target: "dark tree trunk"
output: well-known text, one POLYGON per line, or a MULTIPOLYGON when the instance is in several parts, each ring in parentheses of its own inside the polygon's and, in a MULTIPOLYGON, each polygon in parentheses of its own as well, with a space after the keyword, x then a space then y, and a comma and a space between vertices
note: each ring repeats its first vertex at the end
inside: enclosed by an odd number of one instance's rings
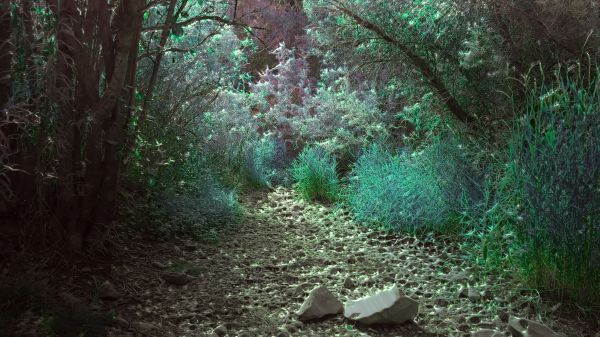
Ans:
POLYGON ((11 27, 10 2, 9 0, 0 0, 0 109, 4 108, 10 98, 11 92, 11 52, 12 48, 11 43, 11 27))
MULTIPOLYGON (((104 60, 109 59, 113 68, 104 70, 106 74, 111 74, 104 94, 90 110, 90 114, 93 118, 94 124, 86 141, 86 171, 84 182, 89 188, 83 195, 78 221, 80 225, 76 232, 72 234, 73 242, 80 245, 84 244, 89 234, 97 230, 99 226, 108 226, 112 221, 114 214, 114 209, 120 171, 120 151, 124 142, 124 133, 126 121, 126 105, 129 100, 130 88, 133 84, 135 64, 132 60, 137 60, 137 49, 141 28, 144 0, 132 0, 123 2, 119 5, 112 29, 118 31, 113 44, 115 52, 111 55, 105 53, 104 60)), ((81 68, 82 74, 85 70, 81 68)))

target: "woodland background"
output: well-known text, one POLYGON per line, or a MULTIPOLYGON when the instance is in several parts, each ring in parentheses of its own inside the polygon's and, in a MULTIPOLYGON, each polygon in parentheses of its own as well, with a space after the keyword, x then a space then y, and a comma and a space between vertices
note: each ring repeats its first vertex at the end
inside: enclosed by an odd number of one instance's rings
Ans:
POLYGON ((4 232, 16 239, 11 243, 23 249, 45 246, 76 252, 108 251, 121 222, 164 238, 182 232, 204 238, 241 217, 237 194, 278 185, 294 186, 305 198, 348 205, 358 220, 391 230, 459 236, 472 259, 490 270, 514 270, 534 285, 585 306, 597 306, 600 281, 600 89, 598 65, 600 49, 600 10, 597 0, 447 0, 303 0, 121 0, 0 0, 0 222, 4 232), (165 226, 163 218, 178 219, 165 226))

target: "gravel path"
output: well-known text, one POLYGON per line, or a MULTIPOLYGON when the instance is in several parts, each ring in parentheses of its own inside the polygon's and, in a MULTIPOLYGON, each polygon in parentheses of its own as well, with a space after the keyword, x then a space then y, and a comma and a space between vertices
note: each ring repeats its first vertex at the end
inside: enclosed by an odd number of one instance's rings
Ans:
POLYGON ((111 331, 113 336, 222 336, 323 336, 468 336, 479 329, 490 328, 505 331, 509 314, 538 320, 567 336, 595 336, 580 325, 560 323, 558 317, 548 315, 552 304, 542 304, 535 293, 520 287, 516 281, 481 276, 461 255, 458 245, 448 240, 433 238, 420 240, 409 236, 375 231, 354 223, 348 212, 300 201, 291 190, 278 189, 244 197, 247 216, 239 227, 224 235, 219 244, 201 244, 188 241, 170 242, 153 245, 142 244, 130 250, 131 259, 113 270, 115 285, 125 296, 114 305, 120 314, 119 325, 111 331), (360 328, 340 316, 302 325, 294 316, 310 289, 318 285, 326 285, 343 303, 389 287, 394 284, 421 304, 414 323, 394 327, 360 328), (178 280, 169 279, 168 271, 191 275, 178 280))

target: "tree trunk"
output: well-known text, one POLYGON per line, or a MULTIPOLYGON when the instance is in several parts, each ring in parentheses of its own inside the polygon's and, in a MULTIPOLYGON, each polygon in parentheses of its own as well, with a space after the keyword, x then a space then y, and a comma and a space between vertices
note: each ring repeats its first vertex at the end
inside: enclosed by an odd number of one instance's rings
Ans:
POLYGON ((133 129, 129 138, 126 143, 126 152, 123 159, 123 164, 126 164, 127 158, 133 150, 135 146, 135 138, 138 131, 142 128, 145 123, 153 96, 154 88, 156 84, 160 67, 164 53, 164 48, 168 40, 173 23, 177 21, 177 16, 180 14, 187 2, 184 0, 176 15, 174 15, 177 2, 177 0, 170 0, 166 15, 165 22, 161 34, 161 38, 159 42, 159 49, 154 60, 151 74, 148 85, 146 89, 137 125, 133 129))
MULTIPOLYGON (((138 53, 138 46, 142 28, 142 18, 140 9, 141 9, 144 1, 139 1, 138 5, 130 4, 133 8, 128 8, 128 17, 135 16, 128 20, 131 30, 127 33, 127 37, 117 41, 117 49, 127 49, 127 69, 122 90, 123 98, 120 100, 129 104, 119 104, 113 110, 112 116, 106 122, 104 126, 104 131, 107 136, 104 141, 104 146, 105 150, 103 168, 103 177, 101 183, 93 219, 95 225, 108 226, 112 222, 114 214, 116 197, 119 186, 122 158, 123 153, 122 149, 123 145, 127 143, 125 137, 126 128, 128 121, 128 112, 133 102, 138 53)), ((95 232, 103 234, 101 230, 95 232)))
MULTIPOLYGON (((79 151, 78 144, 74 139, 77 132, 76 113, 74 109, 73 97, 75 57, 79 52, 79 44, 75 34, 79 24, 77 7, 74 0, 62 0, 50 6, 58 18, 56 38, 58 49, 57 61, 52 88, 49 88, 50 94, 50 99, 57 103, 59 110, 57 129, 58 154, 59 164, 57 170, 58 182, 57 186, 56 213, 58 219, 68 233, 72 233, 76 231, 78 224, 77 217, 73 216, 74 211, 79 207, 74 175, 75 167, 72 154, 79 151)), ((78 246, 77 237, 70 238, 72 246, 78 246)))
POLYGON ((11 63, 12 59, 11 54, 11 46, 10 42, 11 38, 11 27, 10 4, 10 0, 0 0, 0 109, 5 107, 11 95, 11 63))
POLYGON ((114 22, 117 33, 114 41, 114 55, 106 55, 112 60, 113 68, 104 70, 106 74, 112 74, 109 81, 104 94, 92 108, 90 114, 94 120, 94 124, 86 141, 86 172, 84 182, 88 188, 83 197, 79 217, 80 226, 73 235, 79 239, 74 241, 83 245, 90 233, 100 225, 107 226, 111 223, 114 215, 114 203, 118 185, 120 158, 119 149, 123 146, 124 136, 124 129, 126 122, 125 113, 129 90, 135 69, 135 63, 131 62, 131 58, 137 59, 137 49, 141 28, 144 0, 132 0, 122 2, 119 6, 114 22))

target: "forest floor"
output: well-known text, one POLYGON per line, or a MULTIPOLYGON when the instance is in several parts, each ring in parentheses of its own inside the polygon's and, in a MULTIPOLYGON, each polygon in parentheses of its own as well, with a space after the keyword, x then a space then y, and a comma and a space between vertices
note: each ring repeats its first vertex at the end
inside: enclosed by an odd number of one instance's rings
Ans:
POLYGON ((115 312, 118 317, 109 331, 109 336, 293 336, 468 336, 479 329, 490 328, 505 332, 509 315, 540 321, 565 336, 598 337, 598 319, 578 318, 578 311, 564 309, 551 300, 544 300, 534 291, 526 288, 508 273, 504 275, 486 275, 464 257, 458 244, 447 238, 422 238, 379 231, 354 223, 347 210, 302 201, 290 190, 281 188, 273 191, 255 193, 241 198, 247 214, 240 225, 221 234, 219 242, 205 243, 181 239, 164 242, 130 241, 118 255, 120 260, 104 264, 74 266, 78 273, 65 278, 60 284, 63 297, 66 292, 76 295, 95 309, 115 312), (311 289, 323 284, 344 303, 389 287, 396 283, 400 290, 420 303, 419 313, 413 322, 398 326, 374 327, 359 327, 339 315, 310 323, 300 323, 295 314, 311 289), (473 288, 475 296, 461 296, 460 289, 473 288))

